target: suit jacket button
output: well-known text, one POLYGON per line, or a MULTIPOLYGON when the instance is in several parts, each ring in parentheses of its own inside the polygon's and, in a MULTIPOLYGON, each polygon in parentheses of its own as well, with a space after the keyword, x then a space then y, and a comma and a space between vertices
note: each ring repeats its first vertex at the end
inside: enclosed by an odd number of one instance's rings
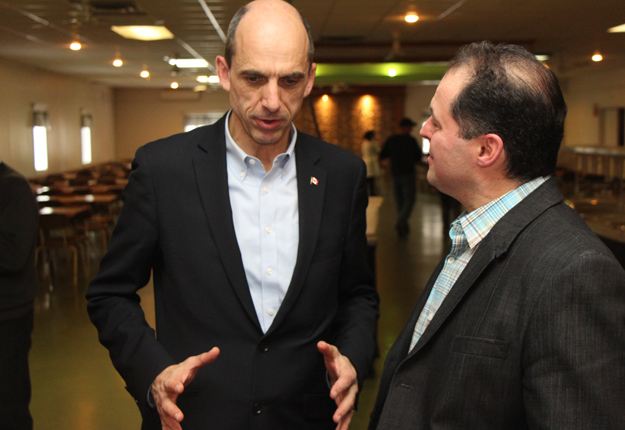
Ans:
POLYGON ((261 414, 262 410, 261 406, 257 403, 255 403, 252 410, 253 414, 257 415, 261 414))
POLYGON ((269 347, 268 345, 263 343, 264 344, 260 344, 258 348, 259 351, 264 353, 269 351, 269 347))

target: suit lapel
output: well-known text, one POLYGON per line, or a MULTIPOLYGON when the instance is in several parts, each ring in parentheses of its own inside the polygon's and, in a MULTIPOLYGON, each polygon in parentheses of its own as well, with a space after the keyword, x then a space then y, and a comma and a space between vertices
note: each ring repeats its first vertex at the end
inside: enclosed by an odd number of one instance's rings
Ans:
POLYGON ((213 126, 205 128, 206 133, 201 135, 198 144, 199 148, 193 162, 198 189, 211 234, 220 256, 223 267, 244 309, 255 324, 260 327, 247 282, 234 227, 228 187, 225 141, 225 116, 213 126))
POLYGON ((292 278, 286 295, 278 313, 271 326, 268 333, 274 330, 284 319, 286 315, 295 302, 305 282, 313 255, 316 248, 324 206, 324 198, 327 182, 327 176, 326 171, 316 165, 321 156, 305 135, 299 133, 295 148, 295 155, 297 170, 297 178, 299 221, 299 239, 297 259, 292 278))

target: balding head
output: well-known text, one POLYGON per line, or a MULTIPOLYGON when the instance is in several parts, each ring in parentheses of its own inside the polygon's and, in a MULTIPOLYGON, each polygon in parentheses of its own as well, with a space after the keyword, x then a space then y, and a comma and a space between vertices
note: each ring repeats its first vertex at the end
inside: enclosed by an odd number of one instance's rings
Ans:
POLYGON ((263 30, 262 37, 268 37, 267 42, 274 43, 285 38, 285 31, 290 31, 299 36, 303 30, 306 39, 305 43, 309 62, 312 66, 314 54, 314 47, 311 30, 305 18, 290 4, 282 0, 255 0, 242 7, 236 12, 231 21, 228 30, 224 56, 229 67, 232 63, 232 57, 236 54, 237 36, 241 21, 249 21, 247 27, 256 27, 256 31, 263 30))

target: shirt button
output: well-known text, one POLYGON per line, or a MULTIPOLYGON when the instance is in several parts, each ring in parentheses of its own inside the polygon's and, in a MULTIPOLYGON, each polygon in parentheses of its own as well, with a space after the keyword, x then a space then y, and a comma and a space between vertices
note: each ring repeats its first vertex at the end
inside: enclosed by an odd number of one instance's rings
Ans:
POLYGON ((241 179, 242 178, 245 176, 245 172, 243 171, 241 171, 239 175, 240 175, 241 179))
POLYGON ((268 194, 269 192, 269 191, 268 187, 264 187, 263 190, 264 194, 268 194))
POLYGON ((266 227, 265 230, 266 233, 269 234, 271 233, 271 229, 270 227, 266 227))
POLYGON ((256 160, 254 159, 249 159, 249 163, 252 165, 255 165, 256 164, 256 160))
POLYGON ((268 313, 270 316, 274 316, 275 312, 275 309, 271 308, 273 309, 269 309, 268 312, 268 313))
POLYGON ((448 260, 449 263, 453 263, 455 262, 455 258, 453 257, 449 257, 448 260))
POLYGON ((252 411, 255 415, 260 415, 262 411, 262 410, 261 406, 257 403, 256 402, 253 406, 252 411))
POLYGON ((267 272, 268 275, 271 275, 273 273, 273 269, 272 268, 268 268, 266 272, 267 272))

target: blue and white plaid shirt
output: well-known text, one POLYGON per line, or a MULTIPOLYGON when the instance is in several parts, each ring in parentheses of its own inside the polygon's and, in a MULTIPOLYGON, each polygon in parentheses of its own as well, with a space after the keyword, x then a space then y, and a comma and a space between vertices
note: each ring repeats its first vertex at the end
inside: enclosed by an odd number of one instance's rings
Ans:
POLYGON ((437 278, 424 307, 415 326, 410 347, 410 351, 416 344, 460 275, 471 259, 480 243, 488 234, 497 222, 510 210, 548 179, 548 177, 538 177, 524 184, 468 214, 465 212, 452 223, 449 235, 452 240, 451 250, 447 256, 442 270, 437 278))

